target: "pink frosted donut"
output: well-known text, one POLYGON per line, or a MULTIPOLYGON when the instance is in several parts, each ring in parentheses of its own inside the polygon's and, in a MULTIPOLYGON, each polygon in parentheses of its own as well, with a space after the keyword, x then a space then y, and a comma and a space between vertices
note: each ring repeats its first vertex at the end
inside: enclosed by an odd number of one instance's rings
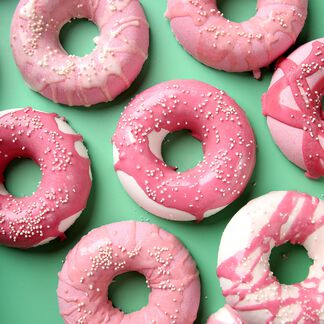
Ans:
POLYGON ((27 83, 36 91, 55 102, 71 106, 90 106, 102 102, 110 101, 129 87, 139 73, 147 56, 149 39, 148 26, 143 10, 138 0, 50 0, 20 0, 13 19, 11 35, 11 43, 16 63, 27 83), (96 47, 92 53, 83 57, 68 55, 61 45, 59 39, 59 34, 62 27, 73 18, 87 18, 97 24, 100 31, 100 36, 95 38, 96 47))
POLYGON ((170 19, 173 32, 180 43, 190 54, 203 63, 214 68, 231 72, 253 71, 256 78, 261 77, 260 68, 267 66, 288 49, 296 40, 304 24, 307 14, 307 8, 308 0, 257 0, 257 14, 246 22, 238 23, 227 20, 218 9, 216 0, 168 0, 168 8, 165 16, 170 19))
POLYGON ((8 110, 0 112, 0 239, 0 243, 11 247, 28 248, 44 244, 58 237, 64 238, 64 233, 76 220, 85 208, 91 186, 91 177, 90 162, 87 151, 82 141, 82 137, 76 134, 66 122, 55 114, 50 114, 26 108, 22 109, 8 110), (37 190, 32 196, 20 198, 12 196, 5 190, 3 174, 9 162, 18 157, 30 158, 41 167, 42 179, 37 190))
POLYGON ((306 176, 313 178, 318 178, 324 176, 324 115, 321 102, 324 92, 324 38, 322 38, 308 43, 302 46, 295 51, 287 58, 281 61, 274 75, 268 91, 263 97, 263 110, 264 114, 267 118, 268 126, 275 141, 287 158, 298 166, 306 171, 306 176))
POLYGON ((190 80, 177 80, 159 84, 145 91, 134 99, 126 109, 119 122, 113 138, 115 169, 124 187, 128 193, 139 205, 153 214, 167 219, 183 221, 194 220, 199 221, 220 211, 236 199, 246 187, 255 165, 255 142, 253 132, 244 111, 227 95, 222 91, 202 82, 190 80), (183 129, 188 129, 202 143, 204 158, 195 168, 182 172, 177 172, 174 167, 169 166, 164 163, 161 153, 161 144, 168 133, 183 129))
POLYGON ((207 324, 241 324, 243 323, 239 317, 236 311, 235 311, 228 305, 226 305, 214 314, 210 316, 207 322, 207 324))
POLYGON ((306 194, 289 191, 287 192, 272 192, 250 202, 235 215, 226 228, 220 243, 218 262, 218 274, 223 292, 227 302, 238 312, 243 321, 249 324, 272 323, 288 323, 293 324, 324 323, 324 201, 306 194), (309 257, 315 261, 310 268, 308 276, 304 281, 291 285, 281 285, 270 270, 269 265, 269 256, 273 247, 281 245, 289 241, 293 244, 303 245, 307 249, 309 257))
POLYGON ((110 224, 93 230, 87 235, 71 250, 59 275, 59 283, 57 292, 59 303, 60 312, 66 323, 102 324, 106 323, 115 324, 191 324, 196 320, 200 297, 200 287, 199 276, 194 262, 186 249, 174 236, 153 224, 129 221, 110 224), (113 306, 111 301, 107 300, 107 288, 116 276, 129 271, 135 271, 144 275, 151 290, 148 305, 137 311, 129 314, 125 314, 113 306))

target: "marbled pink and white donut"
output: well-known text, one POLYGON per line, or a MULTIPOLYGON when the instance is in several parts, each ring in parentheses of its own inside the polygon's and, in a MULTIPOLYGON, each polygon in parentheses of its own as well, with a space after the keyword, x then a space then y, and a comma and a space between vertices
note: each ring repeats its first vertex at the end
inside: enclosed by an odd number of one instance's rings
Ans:
POLYGON ((287 58, 281 61, 276 71, 273 76, 271 84, 268 91, 263 97, 263 111, 267 119, 268 126, 275 141, 287 158, 298 166, 306 171, 306 176, 313 178, 324 177, 324 114, 321 103, 324 93, 324 37, 310 42, 302 46, 295 51, 287 58))
POLYGON ((241 23, 233 22, 226 19, 218 9, 216 0, 168 0, 168 8, 166 14, 170 21, 173 32, 180 43, 190 54, 203 63, 214 68, 231 72, 253 71, 256 78, 261 77, 260 68, 267 66, 287 50, 296 40, 304 24, 307 14, 308 0, 257 0, 257 14, 250 19, 241 23))
POLYGON ((225 305, 225 306, 215 313, 208 318, 207 324, 241 324, 243 323, 239 317, 236 311, 233 310, 229 305, 225 305))
POLYGON ((324 323, 324 202, 315 197, 292 191, 283 191, 270 193, 251 201, 236 214, 225 229, 220 245, 217 271, 226 301, 238 312, 243 321, 250 324, 271 323, 289 323, 293 324, 324 323), (273 247, 282 245, 287 242, 303 245, 314 262, 306 279, 299 283, 291 285, 281 285, 270 270, 269 257, 273 247))
POLYGON ((148 26, 144 12, 138 0, 50 0, 20 0, 12 22, 11 43, 16 63, 24 78, 31 88, 55 102, 71 106, 90 106, 102 102, 110 101, 129 87, 139 73, 147 57, 149 40, 148 26), (61 45, 59 39, 59 34, 62 27, 73 18, 86 18, 96 23, 100 32, 100 36, 95 38, 96 47, 91 54, 82 57, 68 55, 61 45))
POLYGON ((128 193, 139 205, 153 214, 167 219, 183 221, 195 220, 199 221, 220 211, 236 199, 246 187, 254 168, 255 162, 255 141, 252 129, 244 112, 235 101, 222 91, 202 82, 191 80, 177 80, 159 84, 145 91, 136 97, 125 110, 119 122, 113 138, 115 169, 124 187, 128 193), (204 158, 195 168, 182 172, 177 172, 174 167, 168 166, 163 160, 161 153, 161 144, 168 133, 183 129, 188 129, 202 143, 204 158))
POLYGON ((76 133, 64 120, 56 115, 33 110, 31 108, 0 111, 0 243, 11 247, 28 248, 44 244, 58 237, 64 238, 64 233, 78 218, 86 206, 92 182, 91 177, 90 162, 87 151, 82 141, 82 137, 76 133), (3 174, 8 165, 14 158, 29 158, 39 165, 42 173, 42 179, 36 192, 31 197, 14 197, 5 190, 3 174))
POLYGON ((59 283, 57 292, 60 311, 65 323, 101 324, 105 323, 118 324, 159 324, 192 324, 196 319, 200 298, 200 284, 198 272, 195 263, 186 249, 173 235, 152 224, 132 221, 126 221, 103 226, 92 231, 87 235, 71 250, 59 275, 59 283), (111 301, 107 300, 107 289, 115 277, 130 271, 135 271, 145 276, 150 292, 148 305, 133 313, 126 314, 113 306, 111 301))

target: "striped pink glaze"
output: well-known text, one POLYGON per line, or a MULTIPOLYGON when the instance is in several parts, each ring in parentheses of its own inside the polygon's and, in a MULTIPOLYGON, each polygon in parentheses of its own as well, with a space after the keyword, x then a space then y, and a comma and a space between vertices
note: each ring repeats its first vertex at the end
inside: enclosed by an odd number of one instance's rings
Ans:
POLYGON ((145 91, 136 97, 125 110, 119 122, 113 138, 115 161, 115 168, 127 192, 139 205, 154 214, 161 217, 174 220, 201 220, 218 212, 236 199, 246 187, 254 168, 255 162, 255 142, 253 132, 244 111, 227 95, 222 91, 202 82, 191 80, 177 80, 159 84, 145 91), (188 129, 202 143, 204 158, 195 168, 182 172, 178 172, 172 167, 165 164, 161 155, 161 144, 167 133, 183 129, 188 129))
POLYGON ((225 305, 225 306, 215 313, 208 318, 207 324, 241 324, 243 323, 239 317, 236 311, 233 310, 229 305, 225 305))
POLYGON ((271 323, 275 324, 284 323, 299 324, 324 323, 324 202, 315 197, 292 191, 287 192, 272 192, 250 202, 238 212, 230 222, 225 230, 220 244, 218 266, 217 271, 224 295, 227 301, 239 314, 243 321, 250 324, 271 323), (291 285, 281 285, 270 270, 269 263, 269 256, 273 247, 281 245, 289 241, 293 244, 303 245, 314 262, 309 271, 308 277, 302 282, 291 285))
POLYGON ((267 66, 287 50, 296 40, 304 24, 307 14, 308 0, 257 0, 257 14, 246 22, 238 23, 227 20, 218 9, 216 0, 168 0, 168 8, 165 16, 171 21, 172 30, 179 42, 190 54, 203 63, 214 68, 231 72, 253 71, 256 78, 261 77, 260 68, 267 66))
POLYGON ((91 186, 91 177, 90 162, 87 151, 82 142, 82 136, 76 134, 66 122, 55 114, 44 113, 27 108, 0 112, 0 239, 0 243, 11 247, 28 248, 46 243, 58 237, 65 238, 64 233, 76 220, 86 206, 91 186), (3 174, 9 162, 18 157, 30 158, 39 165, 42 173, 42 179, 37 190, 32 196, 19 198, 11 195, 6 191, 3 185, 4 181, 3 174))
POLYGON ((71 106, 90 106, 102 102, 110 101, 129 87, 139 73, 147 56, 149 40, 148 26, 144 12, 138 0, 20 0, 12 22, 11 43, 16 63, 26 81, 32 88, 53 101, 71 106), (59 39, 59 34, 62 27, 73 18, 87 18, 97 24, 100 31, 100 36, 95 38, 96 47, 91 54, 82 57, 68 55, 61 45, 59 39))
POLYGON ((310 42, 302 46, 295 51, 287 58, 281 61, 277 68, 268 91, 263 97, 263 112, 267 119, 269 128, 276 143, 288 159, 306 171, 306 177, 315 178, 324 177, 324 115, 321 102, 324 92, 324 37, 310 42))
POLYGON ((190 324, 196 320, 200 297, 200 287, 199 276, 194 262, 186 249, 174 236, 155 225, 131 221, 126 221, 103 226, 92 231, 82 239, 70 252, 59 275, 59 283, 57 293, 59 302, 60 312, 64 319, 65 323, 74 324, 190 324), (116 276, 129 271, 135 271, 144 275, 151 290, 148 305, 137 311, 126 315, 118 309, 113 307, 112 302, 107 299, 107 290, 110 284, 116 276))

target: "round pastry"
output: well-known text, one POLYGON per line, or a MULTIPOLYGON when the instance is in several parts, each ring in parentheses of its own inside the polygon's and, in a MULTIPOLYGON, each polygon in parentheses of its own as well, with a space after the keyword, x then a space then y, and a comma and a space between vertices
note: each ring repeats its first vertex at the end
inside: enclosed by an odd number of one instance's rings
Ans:
POLYGON ((122 115, 113 138, 115 169, 123 186, 128 193, 139 205, 153 214, 168 219, 182 221, 201 220, 218 212, 235 200, 245 188, 253 171, 255 163, 255 142, 253 132, 245 113, 231 98, 222 91, 202 82, 190 80, 177 80, 159 84, 145 91, 134 99, 126 109, 122 115), (165 164, 161 154, 161 145, 165 136, 169 133, 183 129, 188 129, 202 143, 204 158, 195 168, 182 172, 178 172, 172 167, 165 164))
POLYGON ((16 63, 26 81, 32 89, 55 102, 71 106, 90 106, 102 102, 110 101, 129 87, 139 73, 147 57, 149 38, 148 26, 144 12, 138 0, 98 0, 94 1, 84 0, 20 0, 12 22, 11 43, 16 63), (100 32, 100 36, 95 38, 96 47, 91 54, 81 57, 67 54, 60 44, 59 35, 61 28, 73 18, 86 18, 96 23, 100 32))
POLYGON ((87 151, 82 141, 82 137, 76 134, 66 122, 55 114, 50 114, 26 108, 22 109, 9 110, 0 112, 0 237, 0 243, 8 246, 20 248, 28 248, 44 244, 58 237, 65 238, 64 233, 76 220, 85 208, 91 187, 91 177, 90 162, 87 151), (29 158, 39 165, 42 173, 42 179, 37 190, 31 197, 14 197, 5 190, 3 174, 8 164, 16 158, 29 158))
POLYGON ((321 101, 324 94, 324 37, 308 43, 302 46, 295 51, 287 58, 282 60, 273 76, 271 84, 268 91, 263 97, 263 111, 267 119, 268 126, 275 141, 281 150, 289 160, 306 171, 306 176, 313 178, 318 178, 324 176, 324 114, 321 101))
POLYGON ((272 192, 250 202, 235 215, 226 228, 220 243, 217 272, 226 301, 238 312, 243 321, 250 324, 269 323, 324 323, 324 253, 324 202, 315 197, 292 191, 286 192, 272 192), (309 271, 308 277, 302 282, 291 285, 281 285, 271 271, 269 264, 269 257, 273 247, 282 245, 287 242, 303 245, 314 262, 309 271))
POLYGON ((241 324, 243 323, 239 317, 236 311, 233 310, 229 305, 225 305, 225 306, 215 313, 208 318, 207 324, 241 324))
POLYGON ((294 43, 304 24, 307 14, 307 8, 308 0, 257 0, 257 14, 250 19, 241 23, 233 22, 226 19, 218 9, 216 0, 168 0, 168 8, 165 16, 170 20, 172 29, 179 42, 190 54, 203 63, 214 68, 231 72, 253 71, 256 78, 261 77, 260 68, 267 66, 282 54, 294 43))
POLYGON ((126 221, 103 226, 92 231, 82 239, 69 253, 59 275, 58 296, 60 312, 66 323, 83 323, 100 324, 104 323, 119 324, 142 324, 163 323, 190 324, 194 322, 196 318, 200 299, 200 285, 199 276, 194 262, 186 249, 174 236, 155 225, 131 221, 126 221), (135 271, 145 276, 150 292, 148 305, 135 312, 126 314, 113 306, 111 301, 107 299, 107 289, 115 277, 130 271, 135 271))

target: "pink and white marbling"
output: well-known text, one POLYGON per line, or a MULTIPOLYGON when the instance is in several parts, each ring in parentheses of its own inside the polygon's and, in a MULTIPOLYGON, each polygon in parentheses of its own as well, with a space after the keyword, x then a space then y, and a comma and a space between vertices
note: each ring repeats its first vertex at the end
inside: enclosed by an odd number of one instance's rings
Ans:
POLYGON ((251 201, 234 216, 224 231, 219 250, 217 272, 226 301, 236 310, 244 322, 251 324, 270 323, 277 324, 286 323, 297 324, 324 323, 324 315, 324 202, 315 197, 292 191, 283 191, 279 192, 273 192, 251 201), (269 257, 273 247, 282 245, 287 242, 303 245, 314 262, 306 279, 299 283, 291 285, 281 285, 270 270, 269 257))
POLYGON ((210 316, 207 322, 207 324, 241 324, 243 323, 239 317, 236 311, 235 311, 228 305, 226 305, 214 314, 210 316))
POLYGON ((261 77, 260 68, 267 66, 287 50, 296 40, 304 24, 307 14, 308 0, 257 0, 257 14, 250 19, 241 23, 233 22, 226 19, 218 9, 216 0, 168 0, 168 8, 165 16, 171 21, 172 30, 179 42, 190 54, 203 63, 214 68, 231 72, 253 71, 256 78, 261 77))
POLYGON ((156 226, 151 224, 132 221, 126 221, 103 226, 92 231, 82 239, 70 252, 59 275, 59 284, 57 292, 60 310, 65 322, 71 324, 120 324, 159 324, 192 324, 196 319, 200 298, 200 287, 199 276, 194 262, 186 249, 175 237, 156 226), (129 271, 135 271, 144 275, 151 290, 148 305, 137 311, 126 315, 118 309, 113 307, 111 301, 107 299, 107 288, 116 276, 129 271))
POLYGON ((145 91, 136 97, 128 106, 121 117, 113 137, 115 169, 124 187, 128 193, 139 205, 153 214, 167 219, 183 221, 194 220, 201 220, 218 212, 236 199, 245 188, 253 171, 255 163, 255 142, 253 132, 245 113, 231 98, 222 91, 202 82, 190 80, 177 80, 159 84, 145 91), (178 131, 186 128, 202 143, 204 158, 195 168, 182 172, 177 172, 174 167, 166 165, 161 156, 161 144, 164 138, 168 133, 178 131))
POLYGON ((58 237, 65 238, 64 233, 76 220, 85 208, 91 187, 91 177, 90 162, 87 151, 83 144, 81 136, 76 134, 66 122, 55 114, 50 114, 26 108, 10 110, 0 112, 0 243, 11 247, 28 248, 44 244, 58 237), (3 174, 8 164, 17 157, 30 158, 39 165, 42 173, 42 179, 37 190, 32 196, 19 198, 11 195, 5 190, 3 174))
POLYGON ((25 80, 32 88, 53 101, 71 106, 90 106, 102 102, 110 101, 129 87, 139 73, 147 57, 149 38, 148 26, 144 12, 138 0, 45 0, 20 0, 12 21, 11 44, 16 62, 25 80), (59 39, 59 34, 62 27, 73 18, 86 18, 96 23, 100 31, 100 36, 95 38, 96 47, 91 54, 82 57, 68 55, 61 45, 59 39))
POLYGON ((324 37, 310 42, 302 46, 295 51, 287 58, 281 61, 274 74, 268 91, 263 97, 263 110, 264 114, 267 118, 268 126, 275 141, 287 158, 298 166, 306 171, 306 176, 313 178, 324 177, 324 114, 321 101, 324 94, 324 37))

